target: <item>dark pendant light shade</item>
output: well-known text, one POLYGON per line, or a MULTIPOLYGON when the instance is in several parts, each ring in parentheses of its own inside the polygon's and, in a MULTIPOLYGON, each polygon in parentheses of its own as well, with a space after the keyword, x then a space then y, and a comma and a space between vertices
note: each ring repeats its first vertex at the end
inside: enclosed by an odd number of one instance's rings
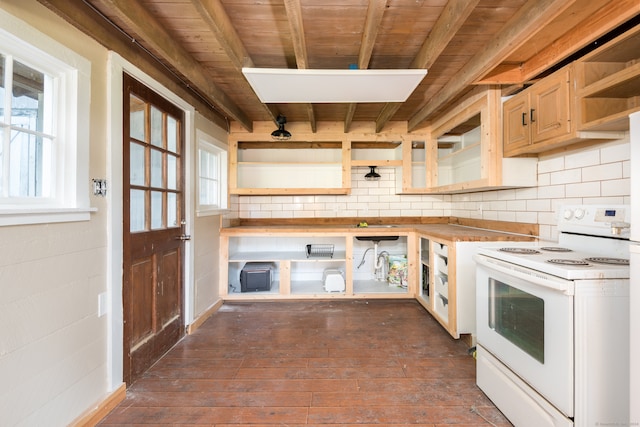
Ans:
POLYGON ((274 130, 271 134, 272 138, 276 140, 280 140, 282 141, 290 139, 292 135, 289 131, 285 130, 284 126, 287 121, 285 115, 279 114, 276 120, 278 125, 278 129, 274 130))
POLYGON ((369 166, 370 170, 365 176, 365 180, 371 181, 378 180, 381 178, 381 175, 376 172, 375 170, 375 166, 369 166))

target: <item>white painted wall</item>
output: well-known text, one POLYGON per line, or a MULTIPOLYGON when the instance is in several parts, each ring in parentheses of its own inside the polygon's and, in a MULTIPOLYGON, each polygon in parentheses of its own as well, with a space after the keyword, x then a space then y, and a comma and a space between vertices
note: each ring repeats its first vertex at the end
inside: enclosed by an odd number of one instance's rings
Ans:
POLYGON ((187 195, 188 233, 200 238, 186 245, 185 320, 187 324, 218 299, 216 260, 218 256, 220 216, 196 218, 193 212, 195 128, 199 127, 226 142, 226 132, 201 117, 196 119, 193 108, 145 76, 131 64, 116 55, 109 55, 106 49, 70 26, 35 0, 1 0, 0 8, 26 22, 24 32, 31 26, 91 61, 90 139, 82 142, 90 146, 89 178, 108 178, 108 198, 90 196, 91 207, 98 208, 89 221, 25 226, 0 227, 0 426, 25 425, 59 426, 66 425, 94 408, 122 384, 122 303, 121 299, 122 265, 122 193, 121 119, 122 91, 119 81, 123 68, 187 112, 185 121, 187 132, 187 195), (105 300, 106 314, 98 315, 98 299, 105 300))
MULTIPOLYGON (((98 316, 98 298, 107 292, 107 264, 106 199, 90 195, 90 205, 98 209, 88 221, 37 225, 0 227, 0 425, 65 425, 102 399, 108 392, 107 355, 108 316, 98 316)), ((95 42, 73 29, 34 0, 3 0, 0 7, 25 22, 23 32, 38 31, 70 48, 91 62, 91 82, 90 139, 79 143, 90 145, 90 178, 106 178, 105 146, 106 50, 95 42)))

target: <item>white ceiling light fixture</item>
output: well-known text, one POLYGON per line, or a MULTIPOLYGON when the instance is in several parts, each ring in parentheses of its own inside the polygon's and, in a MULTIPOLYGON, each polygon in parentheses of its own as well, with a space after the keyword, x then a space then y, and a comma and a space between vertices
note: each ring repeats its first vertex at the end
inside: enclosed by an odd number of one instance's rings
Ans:
POLYGON ((427 73, 427 69, 392 69, 386 70, 368 69, 362 70, 358 69, 330 70, 307 69, 242 68, 242 71, 258 97, 264 103, 365 103, 388 102, 405 102, 427 73))

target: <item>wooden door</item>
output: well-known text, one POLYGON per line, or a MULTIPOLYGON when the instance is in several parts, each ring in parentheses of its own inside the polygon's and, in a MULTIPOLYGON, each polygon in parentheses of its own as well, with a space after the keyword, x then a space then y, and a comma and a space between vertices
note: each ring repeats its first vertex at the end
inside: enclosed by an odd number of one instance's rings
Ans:
POLYGON ((533 144, 561 136, 569 134, 570 130, 569 113, 570 115, 570 98, 569 94, 570 86, 570 74, 569 69, 566 69, 544 79, 531 87, 530 103, 531 139, 533 144))
POLYGON ((509 156, 512 154, 516 154, 529 145, 530 141, 530 137, 529 109, 528 94, 523 92, 506 101, 503 106, 504 127, 503 140, 503 150, 504 156, 509 156))
POLYGON ((124 329, 124 380, 128 385, 134 381, 180 339, 184 332, 183 309, 183 264, 184 172, 184 122, 183 111, 129 76, 124 74, 123 195, 123 289, 124 329))

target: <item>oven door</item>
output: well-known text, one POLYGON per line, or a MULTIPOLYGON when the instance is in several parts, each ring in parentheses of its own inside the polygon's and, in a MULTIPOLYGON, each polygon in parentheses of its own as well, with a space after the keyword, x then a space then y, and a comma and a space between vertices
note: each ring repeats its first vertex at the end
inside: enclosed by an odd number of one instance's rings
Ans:
POLYGON ((475 258, 477 263, 476 290, 477 342, 564 414, 571 418, 574 412, 573 387, 574 382, 573 341, 573 282, 550 276, 492 258, 479 255, 475 258))

